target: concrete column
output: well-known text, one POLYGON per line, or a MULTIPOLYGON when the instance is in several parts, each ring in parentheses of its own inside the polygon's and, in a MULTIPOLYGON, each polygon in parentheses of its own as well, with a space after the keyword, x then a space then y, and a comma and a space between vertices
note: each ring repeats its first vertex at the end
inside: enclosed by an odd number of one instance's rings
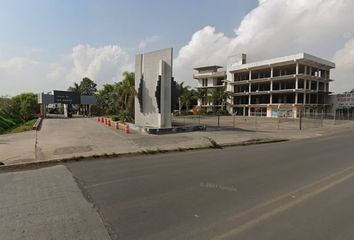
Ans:
POLYGON ((272 94, 270 94, 270 104, 272 104, 273 103, 272 98, 272 94))
POLYGON ((273 80, 271 80, 270 85, 270 91, 273 91, 273 80))
POLYGON ((251 95, 249 95, 249 99, 248 104, 251 105, 251 95))
POLYGON ((296 77, 295 88, 296 89, 298 89, 298 77, 296 77))
POLYGON ((251 87, 251 83, 249 83, 249 94, 251 92, 252 88, 251 87))
POLYGON ((298 93, 296 91, 295 96, 295 104, 298 104, 298 93))
POLYGON ((246 112, 246 107, 243 107, 243 116, 247 115, 246 114, 246 113, 245 110, 246 112))
POLYGON ((312 75, 312 67, 310 65, 309 70, 309 74, 312 75))
POLYGON ((252 80, 252 71, 250 69, 249 74, 249 80, 252 80))
POLYGON ((251 107, 249 105, 248 111, 248 115, 250 118, 251 114, 251 107))
POLYGON ((68 110, 68 104, 64 104, 64 115, 67 119, 69 117, 68 110))
POLYGON ((304 74, 307 75, 307 66, 305 64, 304 69, 304 74))
POLYGON ((274 74, 274 69, 275 68, 271 67, 271 72, 270 77, 273 78, 274 74))
POLYGON ((304 93, 303 98, 303 104, 306 104, 306 96, 307 98, 306 93, 304 93))
POLYGON ((317 81, 316 84, 316 90, 318 93, 319 89, 319 81, 317 81))
POLYGON ((308 80, 304 79, 304 90, 308 89, 307 88, 307 81, 308 80))
POLYGON ((300 74, 299 73, 299 64, 300 63, 296 62, 296 75, 300 74))

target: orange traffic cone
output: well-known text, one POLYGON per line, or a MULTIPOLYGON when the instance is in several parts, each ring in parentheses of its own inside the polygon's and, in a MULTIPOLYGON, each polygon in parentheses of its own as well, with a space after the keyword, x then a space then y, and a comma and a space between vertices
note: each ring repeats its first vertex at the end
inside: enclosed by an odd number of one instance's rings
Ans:
POLYGON ((128 134, 129 132, 129 125, 127 123, 125 126, 125 133, 128 134))
POLYGON ((116 122, 115 127, 116 130, 119 130, 120 127, 118 122, 116 122))
POLYGON ((97 122, 100 122, 100 117, 98 117, 97 120, 97 122))

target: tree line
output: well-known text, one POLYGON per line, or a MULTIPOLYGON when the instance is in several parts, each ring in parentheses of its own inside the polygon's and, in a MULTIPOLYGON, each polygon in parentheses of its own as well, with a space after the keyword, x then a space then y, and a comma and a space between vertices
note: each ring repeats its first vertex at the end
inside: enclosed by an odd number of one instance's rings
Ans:
POLYGON ((6 130, 16 126, 24 123, 37 117, 39 110, 38 102, 38 98, 37 94, 31 93, 24 93, 10 98, 6 97, 0 97, 0 134, 6 130))
MULTIPOLYGON (((135 80, 135 74, 132 72, 124 72, 121 81, 111 84, 104 84, 101 89, 97 90, 97 84, 88 78, 84 78, 80 83, 76 83, 67 90, 71 91, 75 91, 79 92, 83 95, 95 95, 97 98, 97 105, 93 111, 98 115, 109 115, 124 121, 126 120, 133 121, 134 115, 134 99, 137 93, 136 92, 134 84, 135 80)), ((182 83, 177 83, 178 99, 175 106, 172 106, 172 111, 176 114, 191 114, 193 107, 198 104, 198 99, 202 99, 202 101, 213 102, 214 105, 224 106, 220 109, 226 111, 225 109, 227 97, 228 97, 225 87, 216 88, 212 90, 210 88, 209 90, 201 88, 195 90, 181 82, 182 83)), ((212 110, 215 112, 221 108, 215 108, 212 110)))

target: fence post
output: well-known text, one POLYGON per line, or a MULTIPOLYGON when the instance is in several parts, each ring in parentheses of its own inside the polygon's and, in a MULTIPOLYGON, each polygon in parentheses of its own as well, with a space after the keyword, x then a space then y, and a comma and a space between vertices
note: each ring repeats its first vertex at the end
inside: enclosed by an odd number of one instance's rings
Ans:
POLYGON ((217 128, 221 127, 220 126, 220 115, 218 111, 217 113, 217 128))
POLYGON ((322 108, 321 121, 321 128, 323 128, 324 122, 323 123, 324 119, 324 112, 322 108))
POLYGON ((235 128, 235 118, 236 114, 234 112, 233 114, 233 128, 235 128))
POLYGON ((257 129, 257 112, 254 113, 255 121, 255 129, 257 129))

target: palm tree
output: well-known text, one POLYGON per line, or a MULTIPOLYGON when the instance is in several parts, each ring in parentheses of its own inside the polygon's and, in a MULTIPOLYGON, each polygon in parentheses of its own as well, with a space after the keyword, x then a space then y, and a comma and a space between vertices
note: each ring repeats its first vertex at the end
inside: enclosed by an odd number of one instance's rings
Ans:
POLYGON ((68 91, 76 92, 80 92, 80 85, 79 84, 75 82, 74 85, 75 86, 70 86, 68 89, 68 91))
POLYGON ((185 96, 187 91, 189 91, 190 86, 184 86, 184 82, 179 83, 177 82, 176 84, 177 90, 179 94, 178 100, 179 110, 179 115, 181 115, 181 113, 184 101, 186 99, 185 96))
POLYGON ((203 105, 203 100, 208 100, 208 93, 207 89, 203 88, 198 88, 196 92, 195 93, 196 98, 201 101, 201 105, 203 105))
POLYGON ((136 73, 132 72, 125 71, 123 74, 123 80, 121 81, 122 85, 121 83, 124 104, 124 108, 132 112, 134 111, 134 98, 136 95, 137 94, 135 88, 135 74, 136 73))
POLYGON ((187 86, 185 90, 181 96, 181 99, 184 104, 185 104, 186 108, 186 112, 188 113, 189 109, 189 107, 195 96, 194 95, 192 91, 188 89, 191 87, 187 86))
MULTIPOLYGON (((226 86, 222 86, 224 87, 217 88, 213 90, 211 97, 212 103, 213 101, 213 105, 221 105, 222 107, 222 109, 223 111, 226 104, 226 101, 229 96, 227 92, 226 91, 226 86)), ((215 107, 214 110, 215 112, 215 107)))

